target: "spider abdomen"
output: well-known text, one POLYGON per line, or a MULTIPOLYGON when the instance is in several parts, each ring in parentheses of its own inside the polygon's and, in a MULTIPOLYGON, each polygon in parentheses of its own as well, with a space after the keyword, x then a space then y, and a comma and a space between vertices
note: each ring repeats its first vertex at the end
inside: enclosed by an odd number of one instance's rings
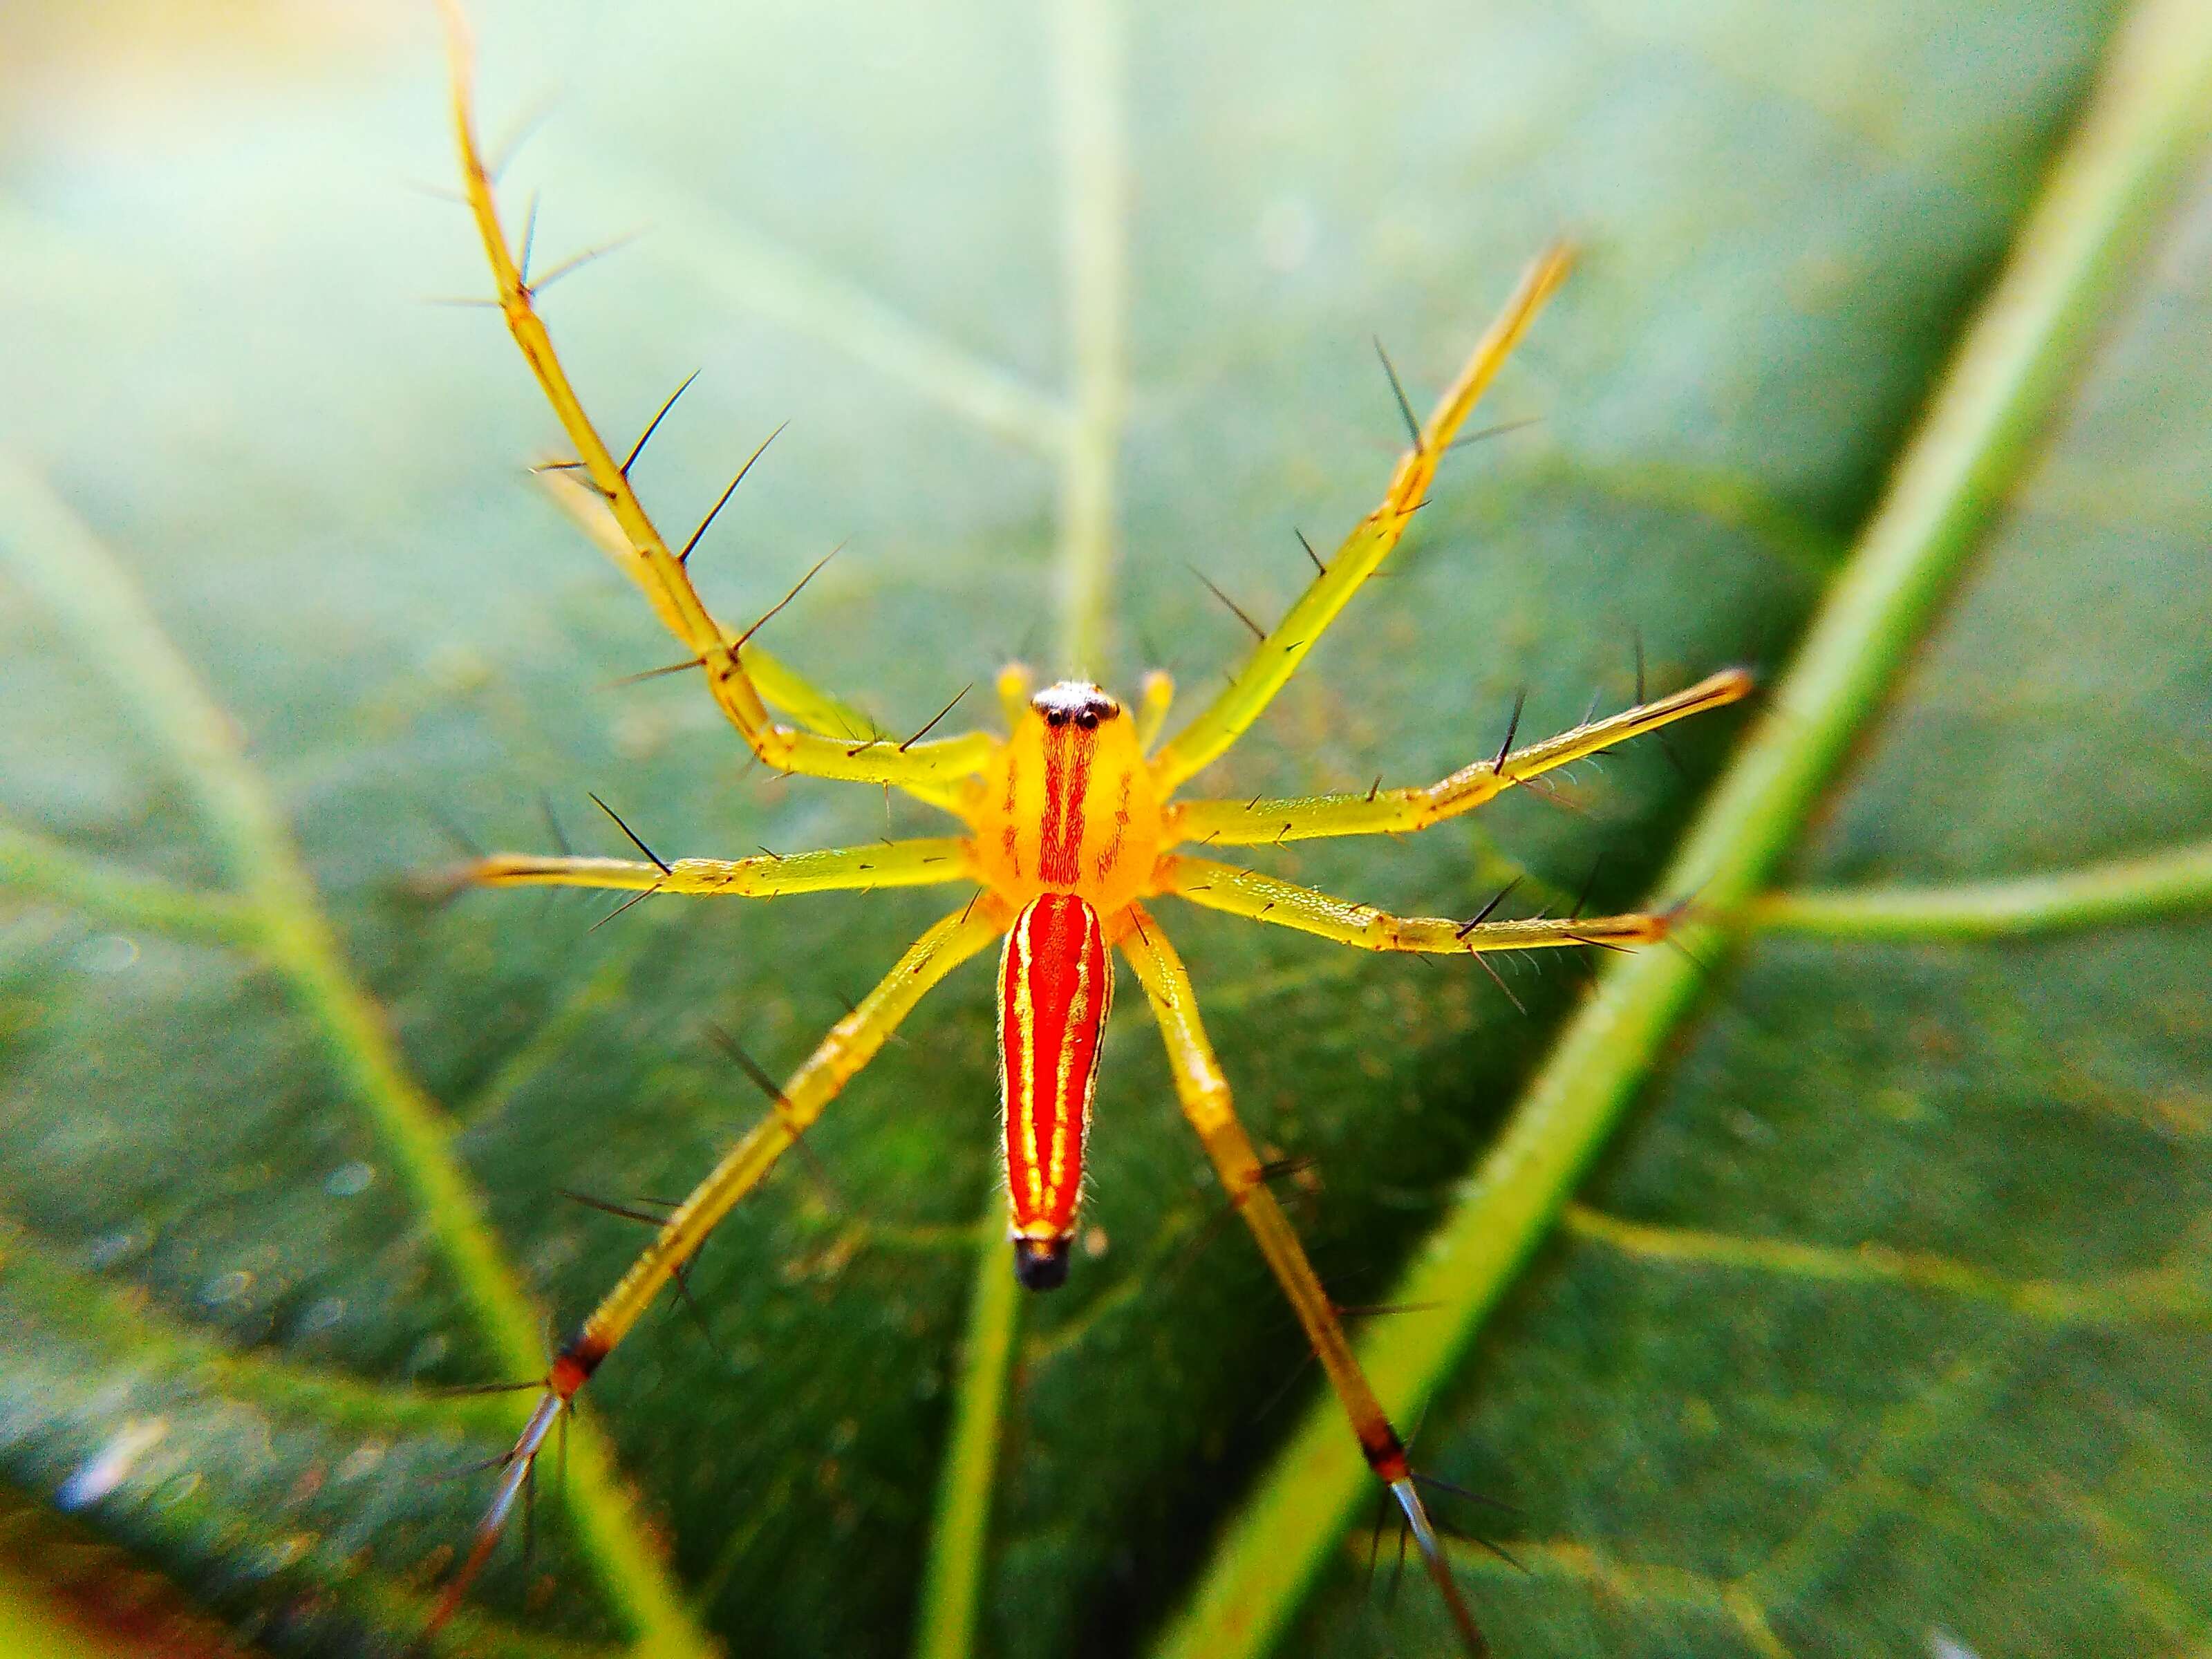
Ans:
POLYGON ((1084 1157, 1105 1019, 1111 1005, 1114 976, 1098 912, 1079 896, 1046 893, 1022 909, 1006 938, 999 977, 1002 1107, 1006 1182, 1018 1274, 1030 1289, 1056 1288, 1066 1278, 1068 1244, 1080 1200, 1084 1157))

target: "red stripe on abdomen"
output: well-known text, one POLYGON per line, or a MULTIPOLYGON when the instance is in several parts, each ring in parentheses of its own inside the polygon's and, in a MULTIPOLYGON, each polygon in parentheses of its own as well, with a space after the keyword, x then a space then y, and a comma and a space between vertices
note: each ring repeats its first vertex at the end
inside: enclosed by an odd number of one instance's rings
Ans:
POLYGON ((1083 1159, 1105 1019, 1112 998, 1112 971, 1098 915, 1086 902, 1072 895, 1047 894, 1033 901, 1019 915, 1006 938, 999 977, 1002 1103, 1007 1187, 1016 1237, 1036 1239, 1062 1239, 1071 1231, 1080 1196, 1083 1159))

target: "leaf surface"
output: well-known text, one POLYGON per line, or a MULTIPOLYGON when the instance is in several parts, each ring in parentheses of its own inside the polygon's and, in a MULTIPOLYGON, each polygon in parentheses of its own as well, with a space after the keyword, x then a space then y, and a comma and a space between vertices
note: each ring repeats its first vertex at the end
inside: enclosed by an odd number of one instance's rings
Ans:
MULTIPOLYGON (((484 291, 457 210, 404 186, 453 176, 428 27, 278 13, 132 49, 124 23, 47 26, 0 148, 0 243, 18 287, 0 404, 0 1474, 59 1504, 240 1630, 284 1651, 396 1652, 485 1494, 450 1475, 503 1448, 517 1403, 435 1387, 527 1375, 541 1310, 563 1326, 643 1243, 623 1220, 561 1200, 677 1196, 763 1108, 706 1035, 724 1026, 773 1068, 790 1066, 957 892, 653 902, 480 894, 428 903, 410 878, 455 856, 442 824, 487 845, 623 851, 594 789, 664 855, 835 846, 942 822, 878 793, 762 776, 685 677, 612 686, 674 654, 636 599, 521 472, 555 431, 495 315, 414 303, 484 291)), ((1488 418, 1538 423, 1460 453, 1406 550, 1241 749, 1197 781, 1245 796, 1431 779, 1492 749, 1526 686, 1525 732, 1627 701, 1639 633, 1656 690, 1732 660, 1791 659, 2075 131, 2116 20, 2100 7, 489 9, 481 21, 487 126, 562 96, 505 185, 511 224, 538 190, 538 268, 646 221, 631 250, 562 279, 545 307, 588 404, 611 434, 638 430, 695 367, 637 477, 680 532, 779 421, 788 428, 702 546, 695 568, 727 617, 764 611, 833 544, 847 548, 764 637, 890 729, 1025 654, 1049 665, 1070 568, 1108 569, 1111 604, 1092 665, 1112 684, 1172 668, 1193 708, 1245 643, 1187 566, 1264 619, 1373 500, 1397 441, 1376 334, 1419 397, 1454 367, 1528 253, 1563 227, 1584 249, 1576 278, 1493 392, 1488 418)), ((1719 942, 1712 983, 1690 1001, 1555 1230, 1462 1359, 1433 1378, 1417 1449, 1434 1471, 1517 1506, 1462 1516, 1530 1568, 1525 1577, 1468 1550, 1502 1652, 2179 1651, 2210 1627, 2203 845, 2212 832, 2202 159, 2100 295, 2086 367, 2027 442, 1929 624, 1780 854, 1784 896, 1719 942), (2132 864, 2089 927, 2005 883, 2132 864), (1951 919, 1963 884, 1997 884, 2023 934, 1951 919)), ((529 1559, 510 1548, 455 1645, 489 1652, 880 1652, 907 1647, 927 1561, 980 1548, 977 1651, 1107 1654, 1237 1633, 1198 1622, 1240 1580, 1241 1512, 1310 1497, 1310 1564, 1266 1593, 1285 1652, 1426 1650, 1427 1591, 1364 1585, 1336 1504, 1288 1464, 1324 1404, 1297 1329, 1210 1187, 1139 1000, 1110 1031, 1094 1140, 1091 1231, 1068 1289, 1028 1301, 1003 1399, 970 1382, 970 1289, 994 1200, 995 1079, 987 968, 927 1003, 588 1396, 577 1458, 529 1559), (963 1530, 939 1496, 959 1399, 993 1502, 963 1530)), ((1524 1018, 1466 965, 1364 956, 1164 902, 1255 1136, 1311 1161, 1293 1208, 1340 1301, 1385 1302, 1587 998, 1577 969, 1508 967, 1524 1018)), ((1745 723, 1723 716, 1417 839, 1258 850, 1294 878, 1415 913, 1468 914, 1523 874, 1528 902, 1626 908, 1654 894, 1745 723)))

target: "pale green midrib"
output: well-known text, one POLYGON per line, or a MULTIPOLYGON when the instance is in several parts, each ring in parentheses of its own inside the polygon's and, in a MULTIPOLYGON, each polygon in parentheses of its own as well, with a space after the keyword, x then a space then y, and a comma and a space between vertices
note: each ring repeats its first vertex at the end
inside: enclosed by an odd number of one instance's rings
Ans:
MULTIPOLYGON (((2141 9, 2124 27, 2086 118, 2068 145, 1998 284, 1968 332, 1927 418, 1765 714, 1685 839, 1664 890, 1700 894, 1718 912, 1741 905, 1787 848, 1854 734, 1862 727, 2007 486, 2017 477, 2027 442, 2086 347, 2086 336, 2166 185, 2199 137, 2212 105, 2212 8, 2169 0, 2141 9)), ((1481 1320, 1533 1252, 1701 981, 1686 953, 1656 949, 1613 963, 1568 1027, 1495 1145, 1389 1302, 1436 1305, 1432 1317, 1385 1327, 1360 1348, 1382 1397, 1399 1413, 1417 1416, 1463 1354, 1481 1320)), ((1189 1601, 1165 1632, 1158 1651, 1179 1659, 1230 1659, 1266 1651, 1290 1620, 1365 1489, 1366 1472, 1332 1402, 1323 1401, 1308 1417, 1224 1537, 1189 1601)))
POLYGON ((976 1251, 968 1327, 960 1360, 921 1589, 914 1652, 917 1659, 963 1659, 973 1650, 982 1590, 1004 1407, 1016 1343, 1021 1295, 1004 1237, 1004 1212, 994 1191, 981 1245, 976 1251))
MULTIPOLYGON (((446 1117, 406 1073, 380 1016, 349 976, 285 825, 246 761, 234 726, 208 695, 104 544, 46 484, 10 454, 0 452, 0 544, 26 586, 79 642, 91 666, 112 682, 126 715, 193 791, 259 924, 261 955, 291 978, 299 1004, 325 1036, 331 1056, 369 1117, 492 1350, 517 1378, 538 1375, 545 1363, 537 1316, 494 1237, 479 1199, 452 1154, 446 1117)), ((648 1650, 674 1656, 712 1653, 647 1540, 645 1526, 617 1480, 604 1439, 585 1422, 570 1431, 570 1478, 563 1494, 587 1559, 648 1650)))
POLYGON ((1830 937, 1905 940, 1994 939, 2135 922, 2212 907, 2212 840, 2166 852, 2007 880, 1936 886, 1796 890, 1765 895, 1753 901, 1744 915, 1745 924, 1758 930, 1830 937))
MULTIPOLYGON (((1114 0, 1054 0, 1052 64, 1058 106, 1063 282, 1072 384, 1058 437, 1057 559, 1060 665, 1066 674, 1103 678, 1107 667, 1109 594, 1115 551, 1119 452, 1126 400, 1126 228, 1128 187, 1121 21, 1114 0)), ((974 1649, 989 1547, 989 1516, 1019 1317, 1019 1298, 1002 1238, 988 1224, 978 1255, 958 1383, 924 1566, 915 1645, 918 1659, 964 1659, 974 1649)))
POLYGON ((1069 675, 1103 679, 1109 665, 1109 605, 1115 545, 1117 470, 1126 401, 1127 224, 1129 193, 1121 24, 1114 0, 1054 0, 1054 69, 1058 106, 1062 200, 1063 283, 1072 378, 1068 434, 1062 457, 1059 508, 1060 666, 1069 675))

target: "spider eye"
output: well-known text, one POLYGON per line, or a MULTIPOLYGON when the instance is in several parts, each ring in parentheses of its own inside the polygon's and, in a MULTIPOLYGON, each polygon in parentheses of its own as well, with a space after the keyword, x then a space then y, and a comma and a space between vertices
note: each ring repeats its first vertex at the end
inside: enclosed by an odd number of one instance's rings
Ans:
POLYGON ((1075 717, 1078 725, 1085 730, 1096 730, 1100 723, 1100 718, 1097 710, 1086 708, 1077 714, 1075 717))
POLYGON ((1068 714, 1063 709, 1054 708, 1047 712, 1046 716, 1047 722, 1050 726, 1057 727, 1065 726, 1068 719, 1068 714))

